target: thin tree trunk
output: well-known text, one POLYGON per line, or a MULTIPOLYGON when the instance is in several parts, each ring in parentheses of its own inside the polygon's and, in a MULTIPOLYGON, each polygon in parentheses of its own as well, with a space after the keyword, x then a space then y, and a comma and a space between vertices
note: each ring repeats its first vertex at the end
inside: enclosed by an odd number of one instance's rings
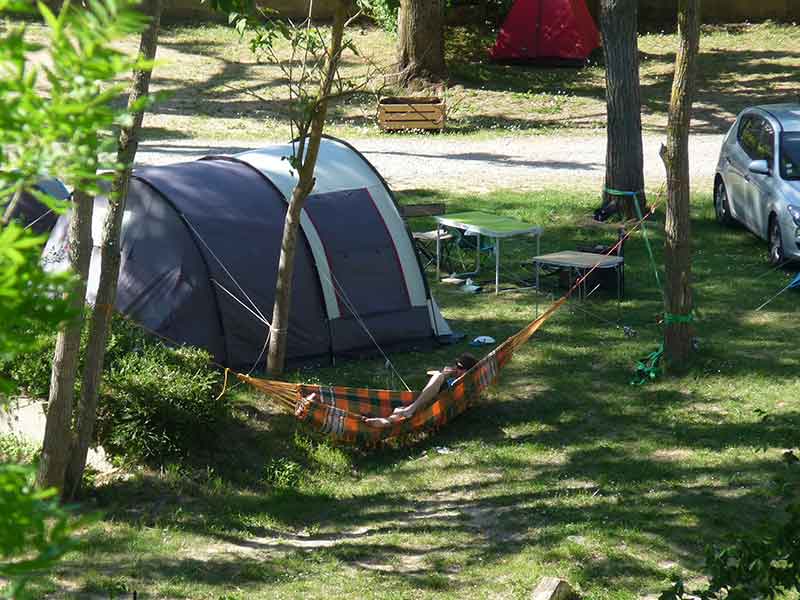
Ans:
POLYGON ((267 363, 270 374, 276 376, 284 371, 288 338, 289 312, 291 301, 296 244, 301 211, 315 184, 314 173, 327 111, 328 100, 337 71, 342 49, 342 42, 347 13, 347 1, 339 0, 335 9, 331 43, 320 87, 319 98, 311 118, 310 132, 307 140, 301 140, 298 159, 301 163, 298 180, 288 207, 282 239, 277 278, 267 363))
POLYGON ((679 46, 677 54, 668 119, 667 142, 661 153, 667 171, 667 203, 665 229, 665 272, 666 276, 665 357, 667 369, 671 371, 679 371, 687 367, 690 356, 692 331, 691 318, 693 305, 691 278, 690 190, 688 144, 692 105, 694 97, 700 34, 700 0, 679 0, 678 13, 679 46))
MULTIPOLYGON (((645 207, 640 88, 639 78, 638 31, 638 0, 602 0, 600 10, 600 21, 603 37, 603 48, 606 68, 607 142, 605 188, 622 191, 639 193, 641 210, 645 207)), ((636 212, 630 197, 609 195, 604 189, 603 206, 616 203, 620 213, 629 218, 636 217, 636 212)))
POLYGON ((443 81, 447 76, 444 52, 444 27, 443 6, 441 0, 401 0, 398 24, 398 59, 401 84, 408 85, 416 80, 436 82, 443 81))
MULTIPOLYGON (((101 252, 101 274, 95 304, 90 316, 90 324, 82 382, 81 399, 76 418, 76 434, 65 479, 65 495, 72 499, 78 494, 90 444, 93 438, 106 346, 117 288, 120 264, 120 239, 127 194, 145 109, 140 108, 133 113, 133 123, 121 129, 119 137, 117 162, 126 166, 115 174, 108 197, 108 210, 104 225, 101 252)), ((145 8, 150 18, 149 26, 142 32, 139 53, 145 60, 152 61, 156 54, 163 0, 150 0, 145 8)), ((129 94, 128 108, 132 109, 148 93, 151 76, 151 69, 134 71, 129 94)))
POLYGON ((77 278, 71 302, 76 315, 71 321, 60 329, 57 337, 52 367, 46 425, 37 481, 41 487, 55 487, 62 491, 72 438, 72 427, 74 388, 79 358, 86 290, 92 249, 91 228, 94 198, 77 188, 73 194, 72 211, 68 241, 70 265, 77 278))
POLYGON ((14 194, 6 207, 1 220, 0 221, 0 226, 4 226, 8 225, 13 217, 15 211, 18 204, 21 199, 23 191, 19 188, 14 194))

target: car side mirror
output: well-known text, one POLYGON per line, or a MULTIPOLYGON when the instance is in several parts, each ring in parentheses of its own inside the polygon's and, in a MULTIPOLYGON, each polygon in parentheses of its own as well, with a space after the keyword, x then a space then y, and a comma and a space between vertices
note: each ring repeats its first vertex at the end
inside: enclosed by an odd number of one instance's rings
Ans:
POLYGON ((748 164, 748 169, 751 173, 763 175, 771 175, 771 171, 768 162, 765 160, 753 160, 748 164))

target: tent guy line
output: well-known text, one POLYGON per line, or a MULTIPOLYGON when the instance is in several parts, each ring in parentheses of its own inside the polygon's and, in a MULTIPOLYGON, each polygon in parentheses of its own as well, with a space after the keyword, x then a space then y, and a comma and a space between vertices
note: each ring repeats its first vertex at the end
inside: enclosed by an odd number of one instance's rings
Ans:
MULTIPOLYGON (((269 328, 268 336, 272 333, 273 327, 229 270, 185 215, 181 213, 181 217, 187 225, 245 297, 254 309, 251 309, 216 279, 212 277, 211 281, 225 292, 258 320, 269 328)), ((345 289, 331 270, 329 282, 332 286, 338 298, 340 298, 362 328, 386 362, 405 388, 410 391, 409 387, 385 351, 377 341, 347 294, 345 289)), ((263 356, 263 350, 256 360, 256 365, 263 356)), ((320 272, 321 276, 328 277, 326 273, 320 272)))
MULTIPOLYGON (((205 247, 236 286, 249 302, 260 318, 271 329, 271 325, 255 303, 245 291, 230 271, 199 233, 185 214, 181 213, 181 217, 197 238, 205 247)), ((215 279, 210 280, 220 285, 215 279)), ((238 301, 238 299, 232 296, 238 301)))

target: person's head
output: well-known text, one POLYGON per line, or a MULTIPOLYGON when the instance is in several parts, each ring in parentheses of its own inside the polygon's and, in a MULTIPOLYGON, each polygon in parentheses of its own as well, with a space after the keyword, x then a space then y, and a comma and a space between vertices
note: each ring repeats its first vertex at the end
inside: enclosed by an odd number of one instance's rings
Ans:
POLYGON ((459 376, 473 367, 478 361, 471 353, 465 352, 458 357, 453 365, 446 370, 457 373, 459 376))

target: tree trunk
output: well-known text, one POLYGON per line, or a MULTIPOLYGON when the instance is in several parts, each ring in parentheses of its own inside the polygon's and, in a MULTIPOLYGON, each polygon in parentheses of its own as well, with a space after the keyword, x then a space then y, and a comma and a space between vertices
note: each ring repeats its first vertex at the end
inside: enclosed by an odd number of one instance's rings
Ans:
POLYGON ((87 281, 92 250, 91 227, 94 198, 77 188, 73 195, 72 211, 68 241, 70 265, 77 278, 71 302, 76 315, 69 323, 62 327, 58 333, 52 366, 46 425, 37 481, 40 486, 63 489, 65 472, 72 440, 72 429, 74 386, 78 366, 87 281))
POLYGON ((13 195, 11 199, 6 207, 1 221, 0 222, 0 226, 4 226, 8 225, 13 217, 15 210, 21 199, 23 193, 22 189, 18 189, 13 195))
POLYGON ((690 181, 689 177, 688 139, 695 86, 700 33, 700 0, 679 0, 678 13, 679 46, 677 54, 668 118, 667 143, 662 152, 667 174, 667 203, 665 229, 665 269, 666 279, 665 352, 666 368, 671 371, 680 371, 688 365, 691 349, 692 324, 691 319, 693 304, 691 284, 690 181))
MULTIPOLYGON (((605 189, 610 189, 629 192, 638 192, 641 211, 645 207, 639 67, 637 32, 638 24, 638 0, 601 0, 600 15, 606 71, 607 131, 607 143, 605 189)), ((616 203, 620 213, 626 218, 635 218, 636 212, 631 196, 615 196, 603 191, 603 206, 616 203)))
POLYGON ((399 80, 402 85, 408 85, 416 80, 435 82, 442 81, 448 76, 444 56, 444 25, 442 0, 402 0, 398 20, 398 59, 400 75, 399 80))
MULTIPOLYGON (((108 197, 108 210, 104 225, 101 252, 101 274, 95 304, 90 316, 90 324, 82 382, 81 401, 76 417, 76 434, 65 478, 65 495, 72 499, 78 494, 90 444, 93 436, 107 340, 116 294, 120 263, 120 237, 132 167, 138 146, 139 135, 145 109, 140 108, 133 113, 133 123, 121 129, 119 137, 117 162, 126 166, 115 174, 108 197)), ((150 0, 144 8, 150 17, 149 25, 141 34, 139 55, 147 61, 153 61, 156 53, 163 0, 150 0)), ((134 71, 129 94, 128 108, 133 109, 140 100, 148 94, 151 75, 151 69, 134 71)))
POLYGON ((348 7, 346 0, 339 0, 336 6, 332 28, 332 37, 322 77, 318 99, 313 111, 309 136, 300 140, 298 160, 302 162, 298 172, 298 181, 289 204, 285 221, 277 277, 267 364, 271 375, 276 376, 283 372, 285 364, 289 321, 289 311, 291 300, 296 242, 302 209, 315 184, 314 173, 327 111, 328 100, 338 68, 342 50, 342 42, 348 7))

